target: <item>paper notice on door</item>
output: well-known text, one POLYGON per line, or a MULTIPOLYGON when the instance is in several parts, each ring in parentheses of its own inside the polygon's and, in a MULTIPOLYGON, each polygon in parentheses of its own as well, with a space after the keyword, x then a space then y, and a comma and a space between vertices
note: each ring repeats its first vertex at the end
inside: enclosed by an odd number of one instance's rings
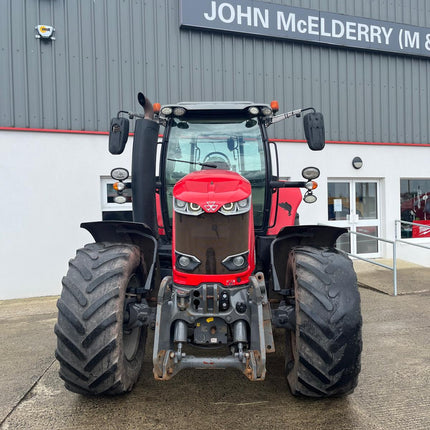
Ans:
POLYGON ((334 208, 334 212, 342 212, 342 199, 334 199, 334 204, 333 202, 334 208))

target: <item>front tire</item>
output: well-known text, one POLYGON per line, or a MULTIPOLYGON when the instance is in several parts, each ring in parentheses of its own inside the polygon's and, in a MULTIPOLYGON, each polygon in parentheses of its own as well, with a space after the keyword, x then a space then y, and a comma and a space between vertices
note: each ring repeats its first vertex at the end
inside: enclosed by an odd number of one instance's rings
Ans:
POLYGON ((143 284, 145 276, 141 269, 141 254, 138 247, 125 244, 95 243, 78 250, 75 258, 70 261, 68 273, 63 279, 63 290, 57 305, 59 311, 57 323, 54 330, 57 336, 56 357, 60 364, 60 376, 65 382, 65 386, 68 390, 85 395, 110 394, 120 394, 131 390, 140 375, 143 360, 146 337, 146 327, 137 327, 132 330, 126 330, 123 323, 126 298, 128 294, 127 290, 136 284, 143 284))
POLYGON ((334 249, 304 246, 293 249, 290 254, 287 266, 287 287, 295 290, 296 330, 287 332, 287 343, 286 366, 287 378, 292 394, 314 397, 327 397, 340 396, 352 393, 357 384, 360 370, 360 359, 362 347, 360 298, 357 286, 356 276, 350 259, 334 249))

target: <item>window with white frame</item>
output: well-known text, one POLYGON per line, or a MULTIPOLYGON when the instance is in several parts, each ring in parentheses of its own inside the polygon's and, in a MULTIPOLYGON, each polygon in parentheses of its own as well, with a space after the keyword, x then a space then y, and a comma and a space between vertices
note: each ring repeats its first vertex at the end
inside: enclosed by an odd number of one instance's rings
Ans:
POLYGON ((105 221, 111 220, 128 221, 132 221, 133 218, 132 213, 132 200, 131 179, 124 181, 126 187, 122 194, 126 199, 126 203, 122 204, 114 203, 113 198, 117 195, 117 191, 113 187, 115 180, 108 176, 104 177, 101 177, 101 199, 102 219, 105 221))
POLYGON ((409 179, 405 178, 400 180, 401 190, 400 198, 401 214, 401 220, 411 224, 402 223, 401 234, 401 238, 411 238, 430 237, 430 179, 409 179))

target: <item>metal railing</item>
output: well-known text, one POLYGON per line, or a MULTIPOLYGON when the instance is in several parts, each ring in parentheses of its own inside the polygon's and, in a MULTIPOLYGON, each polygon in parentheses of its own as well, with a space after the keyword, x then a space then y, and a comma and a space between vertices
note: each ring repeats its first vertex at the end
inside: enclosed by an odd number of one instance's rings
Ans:
POLYGON ((354 234, 357 236, 365 237, 382 242, 384 242, 392 245, 393 255, 392 259, 394 264, 391 266, 354 254, 344 251, 347 255, 360 260, 365 261, 374 265, 382 267, 392 271, 393 273, 393 295, 397 297, 397 257, 396 242, 394 241, 379 237, 370 235, 363 233, 349 231, 344 234, 354 234))
POLYGON ((430 247, 429 246, 421 245, 423 244, 414 243, 401 239, 398 238, 398 231, 401 230, 397 228, 398 223, 399 225, 404 224, 414 226, 423 227, 430 230, 430 225, 422 224, 414 222, 415 223, 400 220, 396 220, 395 223, 395 240, 396 242, 410 245, 422 248, 429 249, 430 249, 430 247))
POLYGON ((404 240, 398 238, 398 225, 404 224, 408 225, 421 227, 430 228, 430 226, 422 224, 409 222, 400 220, 395 220, 395 240, 390 240, 380 237, 358 232, 349 231, 344 234, 353 234, 357 236, 365 237, 382 242, 387 243, 392 245, 392 257, 393 265, 391 266, 375 261, 369 258, 362 257, 362 256, 350 253, 351 252, 341 251, 352 257, 392 271, 393 273, 393 295, 398 296, 397 264, 397 244, 400 243, 430 250, 430 246, 423 245, 419 243, 415 243, 404 240))

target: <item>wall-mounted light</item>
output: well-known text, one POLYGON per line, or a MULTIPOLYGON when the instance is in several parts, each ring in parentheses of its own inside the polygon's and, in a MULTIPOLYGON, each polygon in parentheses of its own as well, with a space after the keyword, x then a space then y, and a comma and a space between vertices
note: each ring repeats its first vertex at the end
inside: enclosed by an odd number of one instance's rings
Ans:
POLYGON ((52 26, 46 25, 37 25, 34 29, 38 32, 35 36, 35 38, 47 40, 55 40, 54 34, 55 30, 56 29, 52 26))
POLYGON ((363 162, 361 158, 359 157, 354 157, 353 161, 352 159, 352 164, 355 169, 359 169, 363 166, 363 162))

